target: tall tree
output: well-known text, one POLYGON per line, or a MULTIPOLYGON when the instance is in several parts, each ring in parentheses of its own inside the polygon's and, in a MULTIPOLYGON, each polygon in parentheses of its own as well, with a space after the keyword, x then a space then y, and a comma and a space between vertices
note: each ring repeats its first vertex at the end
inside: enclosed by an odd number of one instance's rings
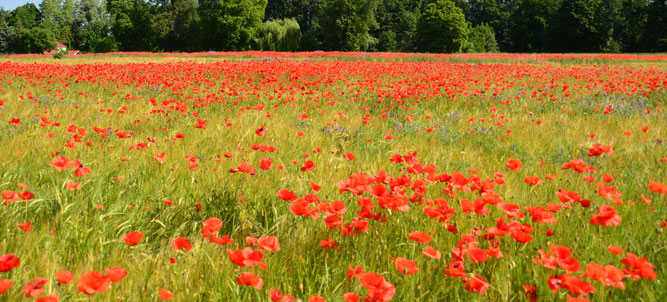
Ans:
POLYGON ((0 8, 0 53, 8 53, 17 51, 19 34, 18 30, 13 26, 10 25, 9 21, 11 14, 10 12, 0 8))
POLYGON ((263 23, 257 37, 255 39, 257 49, 272 51, 295 51, 299 49, 301 33, 298 22, 294 18, 288 19, 270 20, 263 23))
POLYGON ((80 0, 77 4, 75 11, 73 31, 74 38, 72 47, 83 51, 100 52, 108 52, 117 50, 117 46, 113 37, 109 36, 110 30, 110 20, 105 8, 104 0, 80 0))
POLYGON ((153 0, 153 7, 154 13, 151 20, 153 45, 153 50, 164 51, 195 51, 201 49, 201 35, 200 20, 198 10, 198 3, 194 0, 153 0))
POLYGON ((644 44, 645 40, 647 22, 648 18, 648 9, 650 4, 650 0, 622 0, 620 11, 619 10, 620 26, 614 31, 614 37, 621 45, 622 50, 626 52, 637 52, 642 51, 646 48, 644 44))
POLYGON ((36 27, 40 25, 43 17, 41 12, 39 10, 34 4, 30 3, 26 3, 25 5, 17 7, 11 14, 9 20, 9 24, 17 28, 17 30, 26 29, 30 29, 36 27))
POLYGON ((54 34, 50 30, 40 27, 33 27, 35 28, 21 30, 19 36, 20 45, 20 49, 22 52, 35 53, 40 53, 50 49, 55 49, 56 45, 55 38, 54 34))
POLYGON ((171 44, 168 48, 169 50, 192 51, 197 51, 201 49, 202 35, 200 24, 200 17, 198 11, 198 3, 194 0, 173 0, 172 3, 174 12, 173 35, 173 39, 171 44))
POLYGON ((265 20, 273 20, 294 18, 297 22, 301 30, 301 50, 314 50, 321 49, 323 39, 320 24, 320 17, 327 0, 269 0, 266 10, 265 20))
POLYGON ((502 10, 501 3, 497 0, 468 0, 468 10, 466 15, 466 19, 471 22, 474 26, 482 24, 488 24, 496 30, 502 25, 503 12, 502 10))
POLYGON ((203 48, 211 50, 246 50, 250 48, 252 40, 261 26, 267 4, 267 0, 201 0, 199 8, 202 26, 203 36, 203 48))
POLYGON ((603 51, 609 40, 611 32, 602 16, 601 10, 603 9, 602 0, 563 0, 555 16, 553 24, 550 28, 549 51, 562 52, 598 52, 603 51))
POLYGON ((646 27, 646 31, 644 37, 646 46, 645 50, 652 52, 667 52, 667 1, 663 0, 654 0, 649 6, 646 27))
POLYGON ((329 50, 354 51, 366 50, 374 44, 374 40, 369 33, 371 28, 376 26, 374 14, 377 5, 377 1, 373 0, 330 0, 324 8, 321 20, 321 28, 324 39, 324 46, 329 50))
POLYGON ((544 52, 546 49, 546 42, 548 38, 548 27, 559 7, 559 0, 520 0, 511 15, 511 22, 509 30, 509 36, 512 45, 511 50, 521 52, 544 52))
POLYGON ((57 34, 59 31, 58 24, 61 17, 62 0, 43 0, 39 5, 40 12, 42 13, 43 18, 41 24, 42 27, 51 31, 52 33, 57 34))
POLYGON ((491 52, 498 52, 498 46, 493 28, 485 23, 480 24, 471 28, 467 43, 465 51, 468 52, 480 53, 491 52))
POLYGON ((419 17, 422 3, 418 0, 384 0, 379 3, 375 14, 378 25, 375 30, 371 30, 371 34, 378 38, 377 50, 386 51, 412 51, 414 48, 414 37, 416 30, 417 21, 419 17))
POLYGON ((468 28, 463 11, 452 2, 445 0, 440 0, 428 5, 422 14, 417 25, 416 40, 419 51, 438 53, 443 52, 449 53, 456 52, 460 52, 465 44, 468 36, 468 28))
POLYGON ((43 18, 41 26, 51 31, 54 35, 57 41, 65 44, 71 47, 73 36, 73 28, 74 24, 75 10, 78 0, 43 0, 40 4, 40 8, 43 18))
POLYGON ((107 0, 106 7, 111 19, 111 31, 116 40, 118 41, 120 50, 129 51, 143 51, 151 49, 152 36, 151 17, 152 16, 151 5, 143 0, 107 0))

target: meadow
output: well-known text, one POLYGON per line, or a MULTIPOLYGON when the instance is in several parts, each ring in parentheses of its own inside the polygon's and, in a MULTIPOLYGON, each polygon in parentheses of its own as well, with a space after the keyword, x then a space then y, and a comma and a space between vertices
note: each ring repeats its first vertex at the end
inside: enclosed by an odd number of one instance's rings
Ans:
POLYGON ((68 57, 61 60, 35 55, 1 57, 0 71, 0 301, 249 301, 645 301, 667 300, 667 160, 665 104, 667 97, 667 57, 663 55, 428 55, 336 53, 249 53, 160 54, 134 53, 68 57))

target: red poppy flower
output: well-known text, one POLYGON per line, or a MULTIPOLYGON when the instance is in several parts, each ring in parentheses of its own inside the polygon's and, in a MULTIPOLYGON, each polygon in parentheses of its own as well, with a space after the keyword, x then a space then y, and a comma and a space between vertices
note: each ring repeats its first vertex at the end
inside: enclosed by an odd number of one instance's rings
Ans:
POLYGON ((279 251, 281 250, 279 241, 277 237, 275 236, 265 236, 263 237, 258 238, 260 239, 256 239, 252 237, 246 237, 246 240, 248 244, 257 246, 267 251, 279 251))
POLYGON ((382 276, 378 274, 371 272, 368 272, 359 274, 359 280, 362 286, 368 290, 367 297, 372 301, 390 301, 394 297, 396 290, 394 285, 390 283, 382 276))
POLYGON ((606 248, 610 251, 609 252, 615 255, 617 255, 623 253, 623 249, 620 247, 611 245, 606 248))
POLYGON ((465 285, 465 289, 469 292, 473 293, 476 292, 480 294, 484 294, 487 290, 489 286, 489 284, 483 276, 479 275, 475 275, 472 277, 466 278, 464 281, 465 285))
POLYGON ((414 274, 420 270, 417 267, 415 262, 405 258, 399 257, 397 257, 394 261, 396 268, 403 274, 410 275, 414 274))
POLYGON ((90 295, 97 293, 103 293, 107 291, 110 287, 111 281, 108 276, 104 276, 101 272, 97 271, 91 271, 85 273, 80 276, 77 286, 78 290, 85 294, 90 295))
POLYGON ((59 172, 61 172, 64 170, 68 170, 70 167, 70 160, 63 156, 60 156, 53 159, 50 164, 53 167, 59 172))
POLYGON ((522 162, 520 160, 511 158, 507 161, 506 166, 508 169, 515 171, 520 171, 522 166, 522 162))
POLYGON ((657 182, 652 181, 654 180, 649 179, 649 185, 647 189, 659 194, 664 195, 666 192, 667 194, 667 185, 657 182))
POLYGON ((266 134, 265 126, 264 123, 261 127, 255 130, 256 135, 261 136, 265 136, 266 134))
POLYGON ((417 242, 424 243, 429 243, 431 242, 431 238, 426 232, 422 232, 416 231, 409 234, 409 239, 410 239, 417 242))
POLYGON ((20 225, 17 226, 22 230, 26 232, 34 232, 32 228, 29 226, 31 226, 31 222, 25 222, 24 224, 20 225))
POLYGON ((436 259, 440 259, 441 257, 441 252, 436 249, 430 246, 425 246, 423 252, 422 250, 422 254, 430 258, 436 259))
POLYGON ((284 189, 279 189, 277 192, 277 197, 286 201, 292 201, 297 199, 298 198, 296 194, 292 191, 284 189))
POLYGON ((249 246, 241 250, 238 249, 233 251, 230 249, 226 249, 229 259, 234 263, 242 267, 248 266, 252 266, 256 265, 263 269, 266 269, 266 264, 262 263, 261 261, 264 256, 262 252, 257 250, 252 250, 249 246))
POLYGON ((11 280, 1 279, 0 280, 0 295, 4 294, 6 292, 13 286, 13 282, 11 280))
POLYGON ((529 185, 534 186, 542 184, 541 180, 539 177, 535 176, 529 176, 525 178, 524 182, 529 185))
POLYGON ((522 287, 526 293, 526 298, 531 302, 536 302, 537 300, 537 294, 536 287, 533 285, 525 285, 522 287))
POLYGON ((50 296, 46 296, 36 299, 35 302, 59 302, 59 300, 57 296, 53 295, 48 295, 50 296))
POLYGON ((121 240, 126 244, 130 246, 137 245, 141 241, 145 234, 139 232, 133 231, 121 237, 121 240))
POLYGON ((604 205, 598 208, 598 213, 591 218, 590 224, 594 225, 607 226, 616 226, 620 224, 622 220, 621 216, 616 214, 618 213, 614 207, 608 205, 604 205))
POLYGON ((177 237, 179 238, 175 238, 172 242, 172 249, 177 250, 183 249, 186 251, 188 251, 192 249, 192 246, 187 238, 183 237, 177 237))
POLYGON ((263 158, 259 160, 260 169, 265 170, 271 170, 273 166, 272 161, 267 157, 268 158, 263 158))
POLYGON ((158 291, 158 297, 162 300, 169 300, 173 298, 174 296, 174 294, 170 291, 166 289, 162 289, 158 291))
POLYGON ((43 279, 39 277, 36 277, 32 283, 27 283, 20 292, 25 292, 25 297, 30 298, 39 296, 45 293, 45 289, 42 287, 50 280, 46 279, 43 279))
POLYGON ((125 269, 118 267, 115 267, 111 268, 107 268, 105 269, 106 275, 112 283, 113 282, 118 282, 122 280, 127 274, 127 272, 125 269))
POLYGON ((67 270, 63 270, 56 272, 55 277, 56 277, 56 281, 61 284, 66 284, 71 283, 74 278, 74 274, 71 272, 67 270))
POLYGON ((13 254, 8 254, 0 256, 0 272, 6 272, 11 270, 16 267, 20 266, 20 259, 14 256, 16 255, 13 254))
POLYGON ((347 302, 358 302, 362 297, 354 293, 350 292, 345 292, 342 298, 342 299, 347 302))
POLYGON ((3 199, 7 202, 12 203, 18 201, 18 200, 20 197, 20 196, 17 192, 13 191, 2 191, 1 195, 3 199))
POLYGON ((208 238, 216 235, 221 228, 224 222, 220 219, 215 217, 211 217, 203 222, 203 225, 201 229, 202 235, 203 233, 204 238, 208 238))
POLYGON ((237 284, 242 285, 253 287, 257 289, 261 289, 263 286, 263 282, 262 278, 253 274, 249 272, 243 272, 236 280, 237 284))

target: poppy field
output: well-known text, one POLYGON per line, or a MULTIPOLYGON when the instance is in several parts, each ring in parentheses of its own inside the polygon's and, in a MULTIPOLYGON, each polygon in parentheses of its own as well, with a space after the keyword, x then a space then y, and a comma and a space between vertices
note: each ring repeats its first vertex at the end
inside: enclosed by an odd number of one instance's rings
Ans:
POLYGON ((53 59, 37 56, 3 57, 0 73, 0 301, 630 301, 664 301, 667 297, 667 147, 666 142, 667 58, 663 56, 603 55, 425 55, 334 53, 281 54, 273 53, 120 54, 53 59))

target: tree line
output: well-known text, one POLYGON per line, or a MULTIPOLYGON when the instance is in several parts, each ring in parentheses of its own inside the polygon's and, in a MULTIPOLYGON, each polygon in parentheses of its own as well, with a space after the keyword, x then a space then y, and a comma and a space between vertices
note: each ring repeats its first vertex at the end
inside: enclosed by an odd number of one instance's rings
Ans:
POLYGON ((0 53, 40 52, 54 48, 56 41, 85 52, 152 51, 184 52, 217 50, 232 51, 250 50, 303 51, 323 50, 332 51, 445 52, 667 52, 667 1, 660 0, 329 0, 44 0, 39 5, 27 4, 10 11, 0 10, 0 53))

